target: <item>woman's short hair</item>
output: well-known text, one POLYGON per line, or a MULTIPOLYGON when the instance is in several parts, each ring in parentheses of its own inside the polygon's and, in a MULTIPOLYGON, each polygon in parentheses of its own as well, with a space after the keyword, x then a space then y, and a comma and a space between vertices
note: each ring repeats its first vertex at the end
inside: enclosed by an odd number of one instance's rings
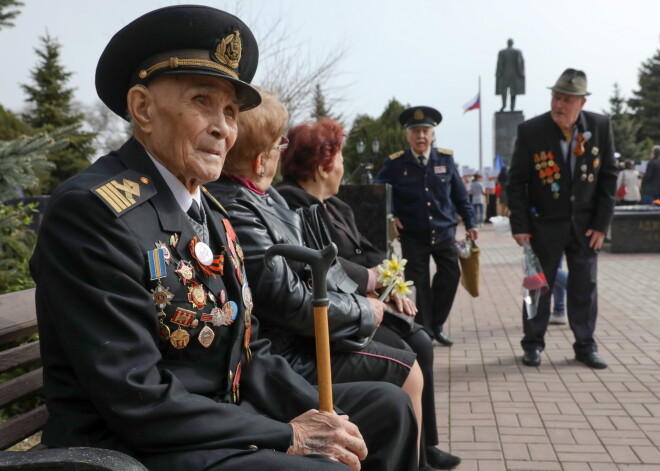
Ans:
POLYGON ((627 169, 633 169, 635 165, 635 161, 633 160, 626 160, 624 164, 626 170, 627 169))
POLYGON ((269 151, 276 139, 284 133, 288 122, 288 112, 285 106, 279 101, 275 95, 256 86, 262 97, 262 101, 260 105, 252 109, 239 113, 237 121, 238 129, 238 135, 235 143, 228 153, 223 172, 234 174, 236 170, 250 166, 254 158, 261 153, 269 151))
POLYGON ((343 146, 344 132, 343 127, 336 120, 327 119, 317 122, 310 122, 293 127, 288 132, 289 145, 281 158, 280 170, 283 177, 297 181, 315 179, 317 168, 321 166, 328 171, 334 167, 335 156, 339 153, 343 146))

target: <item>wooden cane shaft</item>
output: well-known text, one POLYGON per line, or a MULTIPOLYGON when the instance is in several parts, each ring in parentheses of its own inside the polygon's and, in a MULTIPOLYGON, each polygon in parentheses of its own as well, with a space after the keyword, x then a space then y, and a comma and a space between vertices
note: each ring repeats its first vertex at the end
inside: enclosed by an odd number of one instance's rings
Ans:
POLYGON ((327 314, 327 306, 321 306, 319 307, 314 307, 315 333, 316 341, 316 351, 319 395, 320 410, 332 413, 334 413, 333 405, 331 367, 330 355, 329 332, 327 314))

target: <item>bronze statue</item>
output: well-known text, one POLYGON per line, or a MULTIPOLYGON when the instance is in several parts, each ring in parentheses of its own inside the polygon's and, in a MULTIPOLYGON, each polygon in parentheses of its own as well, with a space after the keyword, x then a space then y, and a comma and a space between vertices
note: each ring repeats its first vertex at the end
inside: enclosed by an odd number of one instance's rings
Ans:
POLYGON ((514 111, 516 95, 524 95, 525 89, 524 59, 520 50, 513 48, 513 40, 509 38, 507 42, 508 47, 499 51, 496 73, 496 94, 502 96, 502 107, 500 112, 505 110, 507 98, 507 88, 511 96, 511 104, 510 111, 514 111))

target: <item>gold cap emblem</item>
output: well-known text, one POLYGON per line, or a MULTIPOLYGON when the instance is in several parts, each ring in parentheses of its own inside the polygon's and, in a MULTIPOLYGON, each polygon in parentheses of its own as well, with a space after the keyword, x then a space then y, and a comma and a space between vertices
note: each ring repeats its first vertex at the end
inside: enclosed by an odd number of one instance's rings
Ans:
POLYGON ((424 119, 424 114, 422 110, 418 109, 414 111, 413 118, 416 120, 420 120, 424 119))
POLYGON ((237 29, 235 32, 230 34, 223 39, 221 41, 216 48, 214 55, 219 62, 228 66, 234 69, 237 68, 240 62, 242 51, 242 45, 240 37, 240 33, 237 29))

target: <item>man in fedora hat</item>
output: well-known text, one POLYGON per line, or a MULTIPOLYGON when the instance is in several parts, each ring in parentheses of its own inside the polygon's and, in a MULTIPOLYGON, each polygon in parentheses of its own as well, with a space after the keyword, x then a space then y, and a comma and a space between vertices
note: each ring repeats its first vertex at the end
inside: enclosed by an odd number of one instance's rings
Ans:
POLYGON ((411 404, 401 389, 385 383, 358 383, 335 386, 335 405, 351 416, 318 412, 317 390, 292 370, 283 358, 269 354, 269 341, 258 339, 252 297, 245 274, 242 250, 223 207, 200 186, 219 177, 227 153, 236 140, 238 112, 260 105, 261 96, 249 83, 257 67, 258 53, 255 37, 240 19, 210 7, 189 5, 163 8, 144 15, 123 28, 110 41, 97 64, 96 83, 98 95, 115 113, 132 121, 132 136, 126 143, 56 189, 43 222, 30 268, 37 284, 36 300, 44 370, 44 389, 49 416, 41 440, 49 447, 89 446, 119 450, 132 455, 154 470, 342 470, 361 469, 416 470, 416 426, 411 404))
POLYGON ((597 254, 601 247, 612 216, 615 202, 616 172, 612 131, 608 117, 582 110, 588 93, 586 74, 580 70, 566 69, 552 87, 551 111, 520 124, 509 174, 508 192, 511 215, 510 219, 513 237, 520 246, 529 242, 539 259, 550 288, 540 299, 536 316, 529 320, 523 306, 523 364, 537 367, 541 361, 540 353, 545 347, 544 337, 549 319, 551 294, 562 252, 566 254, 569 275, 567 283, 567 313, 570 326, 575 336, 574 350, 576 359, 592 368, 606 368, 607 364, 598 353, 594 335, 597 313, 597 254))
POLYGON ((399 116, 399 122, 405 129, 406 138, 411 147, 392 154, 387 158, 375 179, 379 183, 391 183, 393 191, 392 223, 394 235, 400 239, 403 257, 408 260, 406 267, 406 278, 413 281, 416 289, 416 302, 419 312, 417 318, 441 345, 451 346, 454 342, 443 330, 443 326, 449 315, 456 293, 460 277, 460 270, 455 246, 457 211, 462 217, 469 236, 475 240, 478 235, 472 206, 453 159, 453 151, 439 148, 431 148, 435 134, 434 128, 443 120, 440 111, 424 105, 405 109, 399 116), (429 267, 431 256, 435 261, 437 269, 431 284, 429 267))

